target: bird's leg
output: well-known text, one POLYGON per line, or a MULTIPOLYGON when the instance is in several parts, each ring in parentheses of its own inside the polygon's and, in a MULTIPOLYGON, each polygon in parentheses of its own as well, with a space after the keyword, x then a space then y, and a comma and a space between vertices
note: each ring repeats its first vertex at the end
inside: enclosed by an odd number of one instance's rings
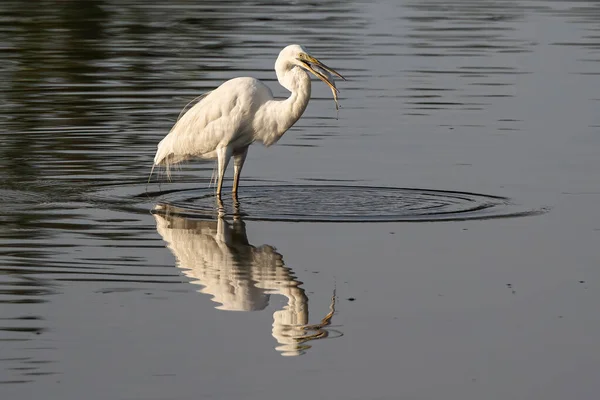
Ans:
POLYGON ((220 219, 225 217, 225 208, 223 203, 220 197, 217 197, 217 214, 220 219))
POLYGON ((226 147, 222 147, 217 149, 218 167, 218 176, 217 193, 217 197, 220 201, 221 197, 221 191, 223 182, 224 174, 228 165, 230 157, 232 152, 230 148, 226 147))
POLYGON ((239 153, 234 156, 234 176, 233 189, 232 191, 234 199, 238 200, 237 199, 237 195, 240 175, 242 169, 247 155, 248 149, 248 145, 239 153))

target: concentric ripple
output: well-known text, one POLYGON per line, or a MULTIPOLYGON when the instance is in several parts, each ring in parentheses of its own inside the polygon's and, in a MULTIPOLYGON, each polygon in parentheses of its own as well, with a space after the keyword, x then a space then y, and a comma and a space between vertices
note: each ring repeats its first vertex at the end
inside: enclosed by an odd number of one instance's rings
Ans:
MULTIPOLYGON (((480 219, 525 216, 539 213, 541 211, 523 210, 510 203, 509 198, 474 193, 408 188, 325 185, 286 185, 284 186, 266 186, 244 187, 239 198, 239 207, 233 208, 225 203, 225 214, 238 214, 248 220, 277 221, 334 222, 393 222, 412 221, 417 222, 480 219)), ((214 218, 219 214, 214 189, 199 190, 195 189, 154 193, 159 203, 169 205, 169 211, 184 216, 206 218, 214 218)))

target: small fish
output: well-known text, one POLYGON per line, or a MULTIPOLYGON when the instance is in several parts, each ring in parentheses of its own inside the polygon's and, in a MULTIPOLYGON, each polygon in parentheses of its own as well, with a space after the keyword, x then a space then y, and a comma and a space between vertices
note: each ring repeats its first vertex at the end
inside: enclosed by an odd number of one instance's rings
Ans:
POLYGON ((316 65, 312 65, 313 69, 318 70, 319 73, 328 78, 329 83, 328 85, 331 89, 336 106, 336 110, 340 110, 339 109, 338 97, 339 91, 336 86, 333 77, 327 70, 323 69, 316 65))

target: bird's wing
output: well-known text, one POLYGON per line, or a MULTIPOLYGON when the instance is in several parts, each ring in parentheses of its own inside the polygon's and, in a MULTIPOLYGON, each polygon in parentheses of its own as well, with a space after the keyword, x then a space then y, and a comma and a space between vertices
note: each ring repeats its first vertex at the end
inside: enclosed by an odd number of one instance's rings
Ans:
POLYGON ((230 85, 228 81, 215 90, 209 93, 196 104, 181 116, 169 133, 159 144, 154 161, 156 165, 168 165, 180 162, 193 157, 216 158, 215 150, 219 147, 234 142, 239 143, 242 136, 248 136, 248 145, 253 141, 250 134, 244 135, 249 127, 250 106, 253 102, 249 99, 250 93, 237 85, 230 85))

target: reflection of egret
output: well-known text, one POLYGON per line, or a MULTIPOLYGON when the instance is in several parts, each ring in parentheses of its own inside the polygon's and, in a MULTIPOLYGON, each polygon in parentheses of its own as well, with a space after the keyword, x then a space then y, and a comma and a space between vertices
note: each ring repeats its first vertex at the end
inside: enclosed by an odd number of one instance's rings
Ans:
POLYGON ((284 265, 283 258, 273 247, 266 245, 255 247, 248 243, 244 222, 240 219, 235 219, 231 225, 220 217, 216 221, 194 220, 172 215, 174 207, 161 205, 156 208, 154 215, 157 223, 157 230, 177 259, 177 265, 192 282, 204 287, 198 291, 212 295, 212 301, 221 304, 215 308, 225 310, 244 311, 261 310, 267 307, 270 294, 281 294, 288 298, 288 304, 281 310, 275 311, 272 334, 279 343, 277 349, 284 355, 299 355, 309 348, 308 341, 328 337, 329 331, 323 328, 329 325, 334 312, 334 293, 330 312, 317 324, 308 326, 308 299, 303 288, 290 269, 284 265))
POLYGON ((159 144, 154 160, 154 166, 165 166, 168 174, 171 165, 193 158, 218 159, 218 171, 217 196, 220 197, 224 174, 231 157, 234 157, 234 171, 233 194, 237 193, 240 174, 247 154, 248 146, 257 140, 267 146, 274 144, 302 115, 310 99, 311 89, 310 77, 305 71, 310 71, 328 85, 332 90, 337 108, 337 90, 330 72, 344 79, 341 75, 312 56, 300 45, 289 45, 281 51, 275 63, 275 70, 279 83, 292 93, 286 100, 275 100, 271 91, 265 84, 254 78, 245 77, 229 80, 213 91, 201 96, 200 101, 182 116, 173 127, 169 133, 159 144))

